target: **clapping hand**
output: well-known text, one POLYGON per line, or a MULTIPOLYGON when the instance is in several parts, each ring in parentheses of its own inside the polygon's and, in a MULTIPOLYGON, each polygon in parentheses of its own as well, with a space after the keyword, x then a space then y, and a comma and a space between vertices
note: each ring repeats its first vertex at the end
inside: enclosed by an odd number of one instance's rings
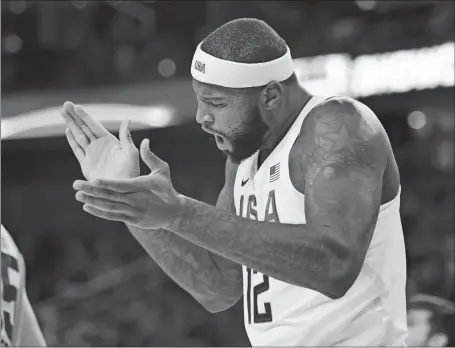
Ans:
POLYGON ((163 228, 168 228, 181 211, 184 199, 173 187, 170 177, 169 165, 151 152, 149 148, 149 142, 146 138, 141 144, 140 153, 142 159, 151 170, 151 174, 131 179, 119 179, 115 180, 101 179, 90 182, 77 180, 72 187, 77 190, 76 199, 84 204, 83 209, 92 215, 114 221, 121 221, 137 227, 152 229, 163 228))
POLYGON ((82 172, 85 178, 90 181, 101 178, 116 179, 132 178, 136 177, 140 174, 139 161, 139 152, 133 143, 129 129, 129 121, 125 120, 121 124, 119 132, 119 140, 112 134, 99 122, 90 115, 80 106, 67 101, 63 106, 61 113, 65 121, 66 127, 66 136, 72 150, 80 164, 82 172))

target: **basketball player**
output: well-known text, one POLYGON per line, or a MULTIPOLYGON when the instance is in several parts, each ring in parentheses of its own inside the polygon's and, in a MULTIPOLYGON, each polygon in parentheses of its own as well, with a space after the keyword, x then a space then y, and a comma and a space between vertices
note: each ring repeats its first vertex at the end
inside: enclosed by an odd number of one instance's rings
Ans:
POLYGON ((44 338, 28 298, 25 287, 25 266, 23 258, 17 246, 8 231, 1 224, 1 291, 2 295, 1 318, 1 347, 10 346, 16 347, 19 346, 30 346, 35 347, 42 346, 46 346, 44 338))
POLYGON ((68 125, 67 136, 87 181, 75 181, 76 197, 88 213, 105 219, 125 222, 132 233, 167 274, 211 312, 227 310, 244 294, 244 322, 252 346, 364 346, 405 345, 406 334, 405 282, 406 278, 405 251, 400 215, 400 177, 388 136, 375 114, 365 105, 349 97, 311 96, 297 82, 290 51, 284 40, 265 22, 254 19, 236 19, 216 29, 196 49, 192 63, 193 88, 198 102, 196 119, 205 131, 213 135, 218 148, 227 155, 225 183, 215 208, 176 192, 172 185, 168 165, 150 151, 147 139, 141 143, 140 154, 152 173, 139 177, 138 152, 131 139, 126 121, 122 124, 119 141, 80 107, 67 102, 61 112, 68 125))

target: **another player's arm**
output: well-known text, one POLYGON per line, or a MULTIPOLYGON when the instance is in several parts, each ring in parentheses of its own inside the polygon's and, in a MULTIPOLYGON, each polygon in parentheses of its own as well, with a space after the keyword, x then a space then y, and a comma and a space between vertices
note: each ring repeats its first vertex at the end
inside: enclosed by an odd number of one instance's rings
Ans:
POLYGON ((332 298, 342 297, 355 281, 361 269, 377 220, 381 200, 382 178, 386 163, 380 131, 369 125, 359 109, 348 99, 332 99, 317 107, 307 118, 290 156, 291 178, 298 189, 305 193, 306 224, 281 224, 255 221, 242 218, 186 197, 182 197, 181 214, 170 224, 169 229, 192 242, 244 265, 285 282, 315 290, 332 298))
MULTIPOLYGON (((172 232, 163 229, 157 230, 147 230, 128 225, 127 227, 152 258, 173 280, 191 295, 210 312, 219 312, 227 309, 236 303, 242 294, 242 278, 241 265, 209 251, 188 241, 172 232)), ((236 167, 228 161, 226 165, 226 177, 225 184, 217 200, 216 207, 221 210, 234 213, 233 186, 236 171, 236 167)))

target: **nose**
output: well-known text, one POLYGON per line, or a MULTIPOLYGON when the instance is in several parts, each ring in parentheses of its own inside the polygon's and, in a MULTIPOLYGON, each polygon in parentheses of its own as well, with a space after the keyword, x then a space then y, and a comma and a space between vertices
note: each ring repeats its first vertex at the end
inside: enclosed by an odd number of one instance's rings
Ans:
POLYGON ((204 109, 198 108, 196 116, 196 120, 199 124, 207 126, 209 126, 214 123, 214 117, 206 112, 204 109))

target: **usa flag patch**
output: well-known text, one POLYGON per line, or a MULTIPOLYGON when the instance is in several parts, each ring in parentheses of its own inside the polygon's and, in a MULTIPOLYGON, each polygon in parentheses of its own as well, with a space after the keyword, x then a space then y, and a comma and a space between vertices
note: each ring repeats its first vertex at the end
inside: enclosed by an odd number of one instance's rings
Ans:
POLYGON ((275 181, 279 179, 280 175, 280 163, 278 163, 271 167, 270 166, 270 170, 269 181, 270 183, 275 181))

